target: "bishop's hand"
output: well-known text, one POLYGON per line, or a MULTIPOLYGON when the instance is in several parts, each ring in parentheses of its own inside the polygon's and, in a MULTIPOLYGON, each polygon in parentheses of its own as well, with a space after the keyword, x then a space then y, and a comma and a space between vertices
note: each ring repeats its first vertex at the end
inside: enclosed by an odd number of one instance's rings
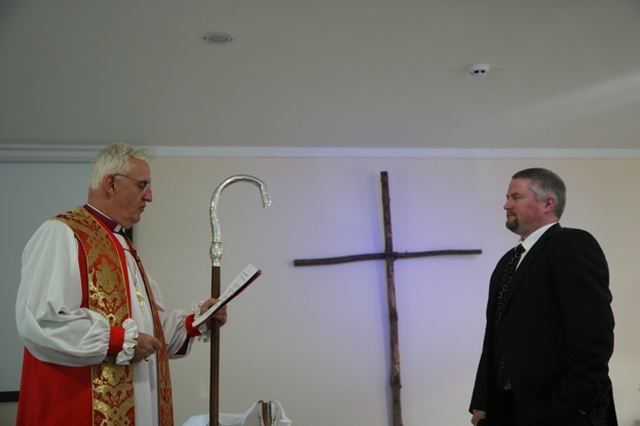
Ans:
POLYGON ((156 352, 162 348, 161 342, 153 336, 148 334, 143 333, 139 333, 139 334, 136 340, 138 342, 134 348, 134 355, 131 362, 148 361, 150 356, 154 355, 156 352))
MULTIPOLYGON (((220 326, 224 325, 227 321, 227 308, 228 307, 224 306, 213 314, 211 318, 207 322, 207 323, 212 319, 217 320, 220 324, 220 326)), ((215 298, 210 298, 202 303, 200 307, 200 314, 204 313, 219 300, 215 298)))

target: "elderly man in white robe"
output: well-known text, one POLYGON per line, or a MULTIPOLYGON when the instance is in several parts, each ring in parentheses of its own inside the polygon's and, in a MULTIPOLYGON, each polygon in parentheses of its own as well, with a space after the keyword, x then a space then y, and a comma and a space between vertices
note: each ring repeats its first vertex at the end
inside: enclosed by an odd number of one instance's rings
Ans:
MULTIPOLYGON (((123 231, 139 221, 147 203, 152 201, 150 170, 145 152, 124 144, 115 144, 96 154, 90 171, 88 203, 45 222, 35 233, 24 249, 21 281, 16 302, 16 320, 19 334, 25 346, 17 425, 92 424, 134 424, 138 426, 174 425, 168 359, 187 356, 194 338, 207 333, 208 323, 193 328, 194 317, 205 311, 217 301, 210 299, 200 303, 193 313, 181 310, 166 312, 158 284, 147 275, 134 247, 123 231)), ((224 325, 227 315, 224 308, 212 317, 224 325)))

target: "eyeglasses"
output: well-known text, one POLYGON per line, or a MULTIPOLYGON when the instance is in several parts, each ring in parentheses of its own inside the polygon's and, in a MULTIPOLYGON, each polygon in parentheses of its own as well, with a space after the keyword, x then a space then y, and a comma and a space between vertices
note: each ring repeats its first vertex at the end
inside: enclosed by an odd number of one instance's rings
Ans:
POLYGON ((124 174, 115 173, 114 176, 124 177, 132 180, 136 182, 138 187, 139 188, 141 192, 145 192, 151 189, 151 182, 150 182, 143 180, 139 180, 124 174))

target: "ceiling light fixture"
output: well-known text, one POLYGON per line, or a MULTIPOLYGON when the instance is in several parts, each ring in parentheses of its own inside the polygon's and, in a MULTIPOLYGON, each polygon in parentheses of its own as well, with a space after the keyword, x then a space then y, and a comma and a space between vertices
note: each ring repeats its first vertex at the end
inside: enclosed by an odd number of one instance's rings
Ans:
POLYGON ((211 44, 225 44, 231 42, 233 39, 233 37, 227 33, 223 32, 210 32, 203 35, 203 40, 211 44))

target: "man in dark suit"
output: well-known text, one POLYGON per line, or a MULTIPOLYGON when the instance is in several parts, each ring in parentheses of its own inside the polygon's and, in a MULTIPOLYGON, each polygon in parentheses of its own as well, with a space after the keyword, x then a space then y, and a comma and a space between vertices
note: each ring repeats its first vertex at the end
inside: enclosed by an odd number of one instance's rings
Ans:
POLYGON ((484 343, 470 406, 473 426, 617 426, 611 383, 608 373, 608 363, 614 347, 614 327, 607 261, 597 241, 586 231, 561 227, 558 222, 563 212, 566 199, 566 188, 560 177, 548 169, 534 168, 520 171, 512 177, 506 198, 506 227, 521 237, 522 254, 512 258, 516 250, 512 249, 502 257, 491 276, 484 343), (517 269, 507 271, 509 262, 517 269))

